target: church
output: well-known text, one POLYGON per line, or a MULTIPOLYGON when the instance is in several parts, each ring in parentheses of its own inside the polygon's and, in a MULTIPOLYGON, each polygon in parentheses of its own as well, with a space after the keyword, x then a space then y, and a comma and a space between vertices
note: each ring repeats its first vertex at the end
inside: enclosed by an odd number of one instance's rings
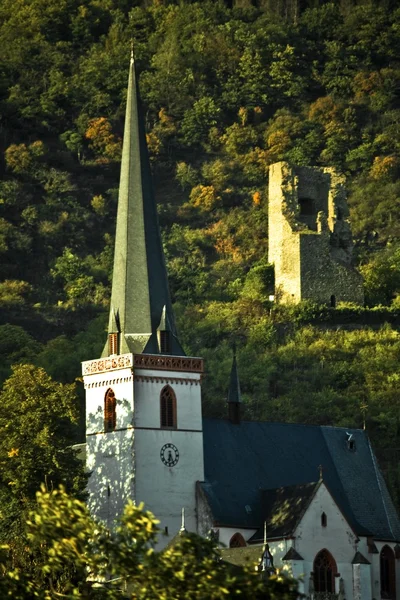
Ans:
POLYGON ((230 377, 226 419, 202 419, 201 388, 204 367, 201 357, 186 357, 176 331, 155 204, 135 66, 133 57, 130 66, 119 193, 111 302, 107 340, 101 357, 83 362, 82 368, 86 399, 86 465, 89 473, 88 502, 92 514, 111 526, 129 499, 144 504, 160 520, 160 549, 168 544, 180 529, 182 507, 185 511, 185 528, 203 536, 211 535, 221 544, 223 559, 241 565, 246 559, 258 563, 268 540, 271 568, 283 569, 299 580, 299 591, 311 599, 336 598, 344 600, 400 599, 400 523, 365 430, 265 422, 241 421, 239 376, 235 356, 230 377))

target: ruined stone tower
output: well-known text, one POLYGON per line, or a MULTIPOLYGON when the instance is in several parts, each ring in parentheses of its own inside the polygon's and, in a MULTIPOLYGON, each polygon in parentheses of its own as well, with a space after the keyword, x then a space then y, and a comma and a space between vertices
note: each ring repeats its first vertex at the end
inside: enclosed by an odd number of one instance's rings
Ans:
POLYGON ((270 166, 269 185, 269 262, 275 264, 275 293, 278 300, 285 303, 297 303, 304 299, 334 306, 340 301, 353 302, 361 305, 364 299, 362 278, 352 265, 352 236, 348 218, 349 214, 344 186, 344 178, 338 175, 330 168, 296 167, 282 161, 270 166))

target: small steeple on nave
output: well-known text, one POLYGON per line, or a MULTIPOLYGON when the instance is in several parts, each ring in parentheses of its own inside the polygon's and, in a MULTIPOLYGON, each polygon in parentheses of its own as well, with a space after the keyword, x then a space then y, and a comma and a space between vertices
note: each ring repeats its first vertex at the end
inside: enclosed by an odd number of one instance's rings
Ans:
POLYGON ((111 301, 107 341, 101 358, 84 362, 82 366, 86 400, 86 467, 90 475, 88 485, 88 503, 92 514, 112 526, 129 499, 137 503, 144 502, 160 521, 160 528, 169 534, 160 538, 160 547, 164 546, 179 531, 181 524, 181 507, 186 506, 185 523, 188 530, 197 531, 196 506, 196 482, 204 480, 201 399, 202 358, 186 357, 177 337, 158 222, 135 64, 131 57, 129 74, 118 205, 111 301))

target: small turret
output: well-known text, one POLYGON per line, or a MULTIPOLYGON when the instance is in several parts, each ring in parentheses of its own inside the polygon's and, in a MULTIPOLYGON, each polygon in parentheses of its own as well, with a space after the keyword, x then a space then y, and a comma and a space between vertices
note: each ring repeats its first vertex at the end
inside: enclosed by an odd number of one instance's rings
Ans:
POLYGON ((263 551, 258 568, 262 578, 267 580, 275 571, 273 556, 270 551, 268 541, 267 543, 266 526, 266 522, 264 522, 264 538, 263 551))

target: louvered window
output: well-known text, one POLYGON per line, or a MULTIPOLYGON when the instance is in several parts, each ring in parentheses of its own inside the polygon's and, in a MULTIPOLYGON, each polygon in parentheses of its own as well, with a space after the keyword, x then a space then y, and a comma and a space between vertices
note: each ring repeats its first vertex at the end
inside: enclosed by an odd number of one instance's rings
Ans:
POLYGON ((109 355, 114 355, 118 354, 118 333, 110 333, 108 337, 109 345, 109 355))
POLYGON ((110 432, 115 430, 116 426, 116 400, 115 395, 112 389, 108 389, 105 396, 104 405, 104 428, 105 432, 110 432))
POLYGON ((160 397, 161 428, 166 428, 175 429, 177 426, 176 403, 176 398, 174 393, 171 387, 168 385, 162 389, 160 397))
POLYGON ((160 330, 158 333, 159 347, 160 353, 163 354, 168 354, 171 352, 170 335, 170 331, 166 330, 160 330))

